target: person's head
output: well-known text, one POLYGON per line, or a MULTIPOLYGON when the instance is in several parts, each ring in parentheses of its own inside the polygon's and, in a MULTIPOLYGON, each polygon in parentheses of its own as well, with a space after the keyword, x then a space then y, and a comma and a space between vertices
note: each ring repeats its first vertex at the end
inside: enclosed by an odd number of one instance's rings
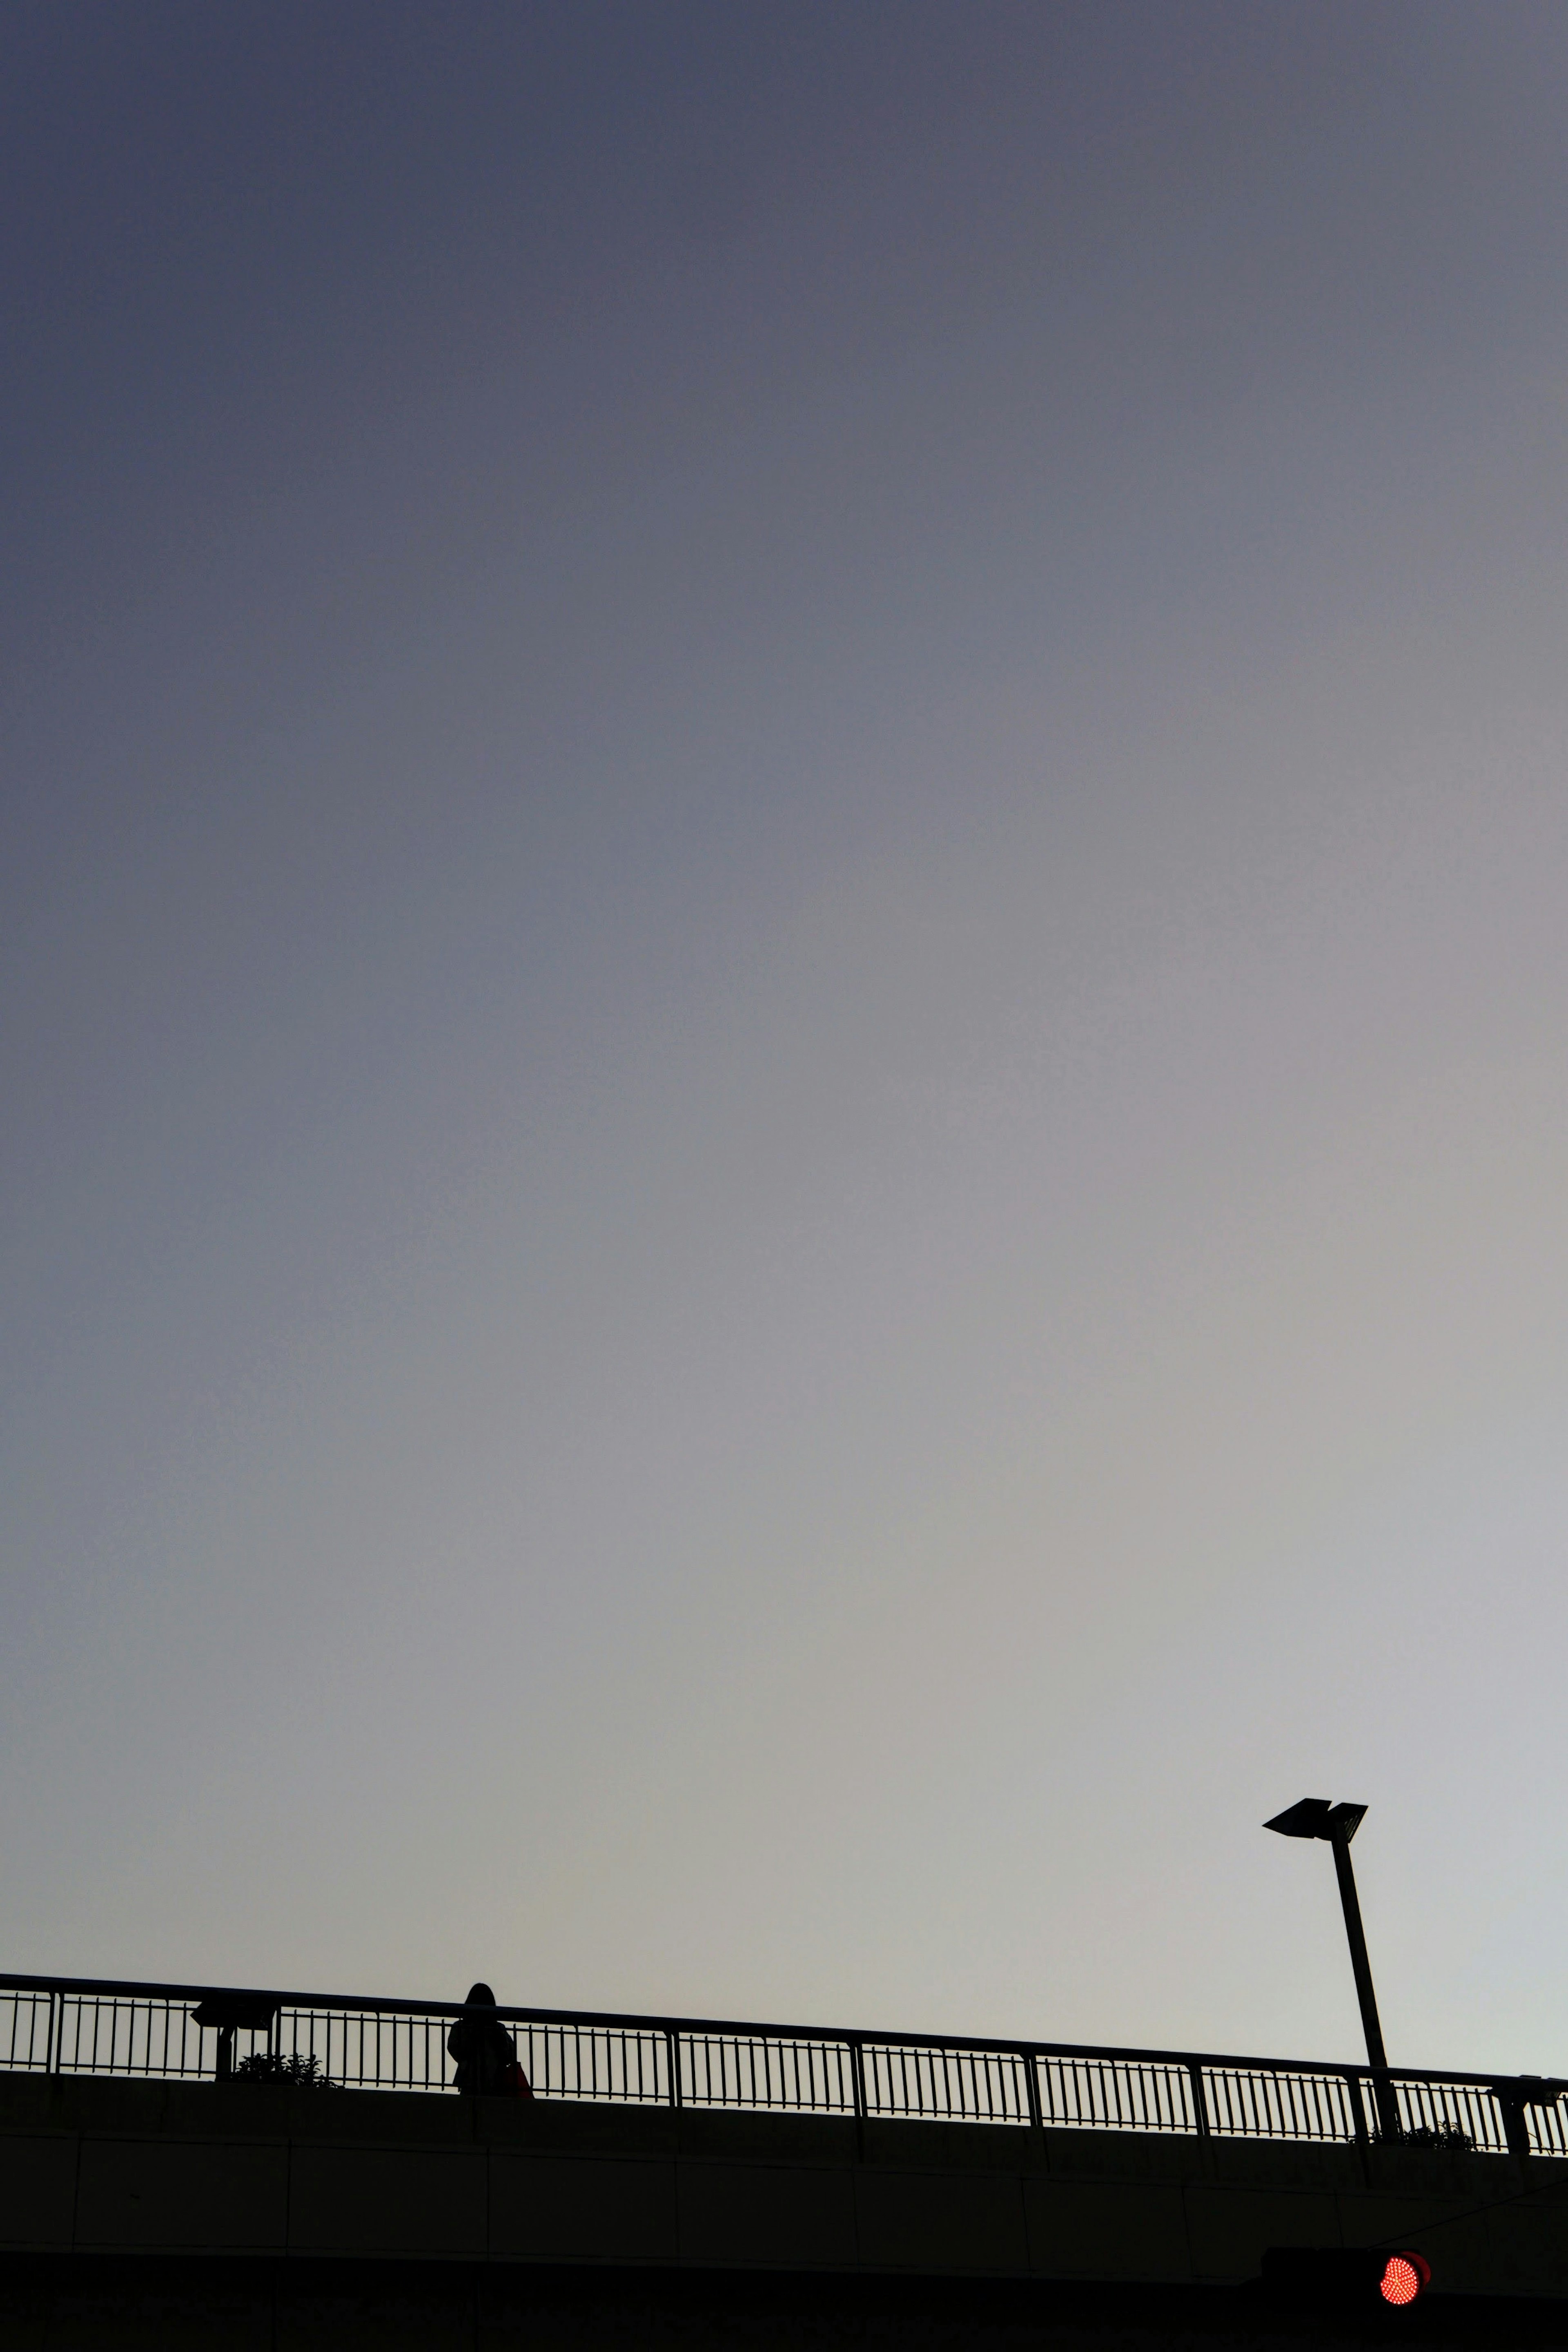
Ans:
POLYGON ((485 2007, 494 2009, 497 2005, 496 1997, 490 1986, 484 1982, 477 1982, 471 1987, 466 1998, 465 2007, 485 2007))

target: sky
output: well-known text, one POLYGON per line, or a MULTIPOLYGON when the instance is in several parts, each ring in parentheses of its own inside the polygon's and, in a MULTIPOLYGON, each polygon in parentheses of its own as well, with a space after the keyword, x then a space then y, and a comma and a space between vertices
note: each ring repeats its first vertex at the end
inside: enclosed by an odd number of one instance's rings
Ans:
POLYGON ((1354 2060, 1362 2045, 1328 1853, 1259 1826, 1302 1794, 1368 1804, 1354 1854, 1394 2062, 1568 2074, 1568 16, 1551 0, 0 0, 0 1921, 8 1969, 443 1999, 486 1976, 503 2001, 1354 2060))

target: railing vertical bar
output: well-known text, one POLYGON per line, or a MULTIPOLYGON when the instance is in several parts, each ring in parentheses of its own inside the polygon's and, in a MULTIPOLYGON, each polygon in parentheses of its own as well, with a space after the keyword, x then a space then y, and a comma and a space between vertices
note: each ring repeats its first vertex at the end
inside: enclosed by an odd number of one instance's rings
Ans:
POLYGON ((1023 2070, 1030 2124, 1036 2132, 1044 2129, 1040 2087, 1037 2053, 1026 2049, 1020 2055, 1023 2070))
POLYGON ((867 2117, 867 2101, 862 2043, 857 2040, 851 2040, 848 2044, 850 2058, 852 2094, 854 2116, 857 2122, 863 2124, 867 2117))

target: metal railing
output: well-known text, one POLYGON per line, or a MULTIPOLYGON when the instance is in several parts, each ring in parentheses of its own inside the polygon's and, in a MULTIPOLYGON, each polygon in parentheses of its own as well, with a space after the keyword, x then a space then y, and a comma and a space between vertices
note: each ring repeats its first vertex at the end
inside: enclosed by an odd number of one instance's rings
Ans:
MULTIPOLYGON (((535 2095, 563 2100, 782 2113, 1348 2145, 1381 2140, 1500 2154, 1568 2156, 1568 2128, 1559 2101, 1568 2083, 1406 2070, 1377 2076, 1364 2067, 1118 2048, 785 2027, 729 2021, 500 2008, 535 2095)), ((287 2066, 343 2088, 453 2093, 456 2086, 446 2039, 464 2005, 0 1974, 0 2071, 191 2082, 287 2066)))

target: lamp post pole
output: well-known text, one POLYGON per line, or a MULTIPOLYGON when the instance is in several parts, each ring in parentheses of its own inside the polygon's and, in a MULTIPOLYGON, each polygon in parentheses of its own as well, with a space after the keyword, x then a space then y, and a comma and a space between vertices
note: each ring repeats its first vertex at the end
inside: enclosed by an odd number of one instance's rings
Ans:
POLYGON ((1386 2074, 1387 2064, 1347 1839, 1333 1839, 1333 1853, 1369 2061, 1374 2071, 1386 2074))
POLYGON ((1263 1825, 1284 1835, 1325 1841, 1332 1846, 1370 2069, 1380 2137, 1396 2139, 1402 2134, 1396 2097, 1389 2074, 1349 1848, 1367 1808, 1354 1803, 1330 1804, 1328 1801, 1306 1799, 1263 1825))

